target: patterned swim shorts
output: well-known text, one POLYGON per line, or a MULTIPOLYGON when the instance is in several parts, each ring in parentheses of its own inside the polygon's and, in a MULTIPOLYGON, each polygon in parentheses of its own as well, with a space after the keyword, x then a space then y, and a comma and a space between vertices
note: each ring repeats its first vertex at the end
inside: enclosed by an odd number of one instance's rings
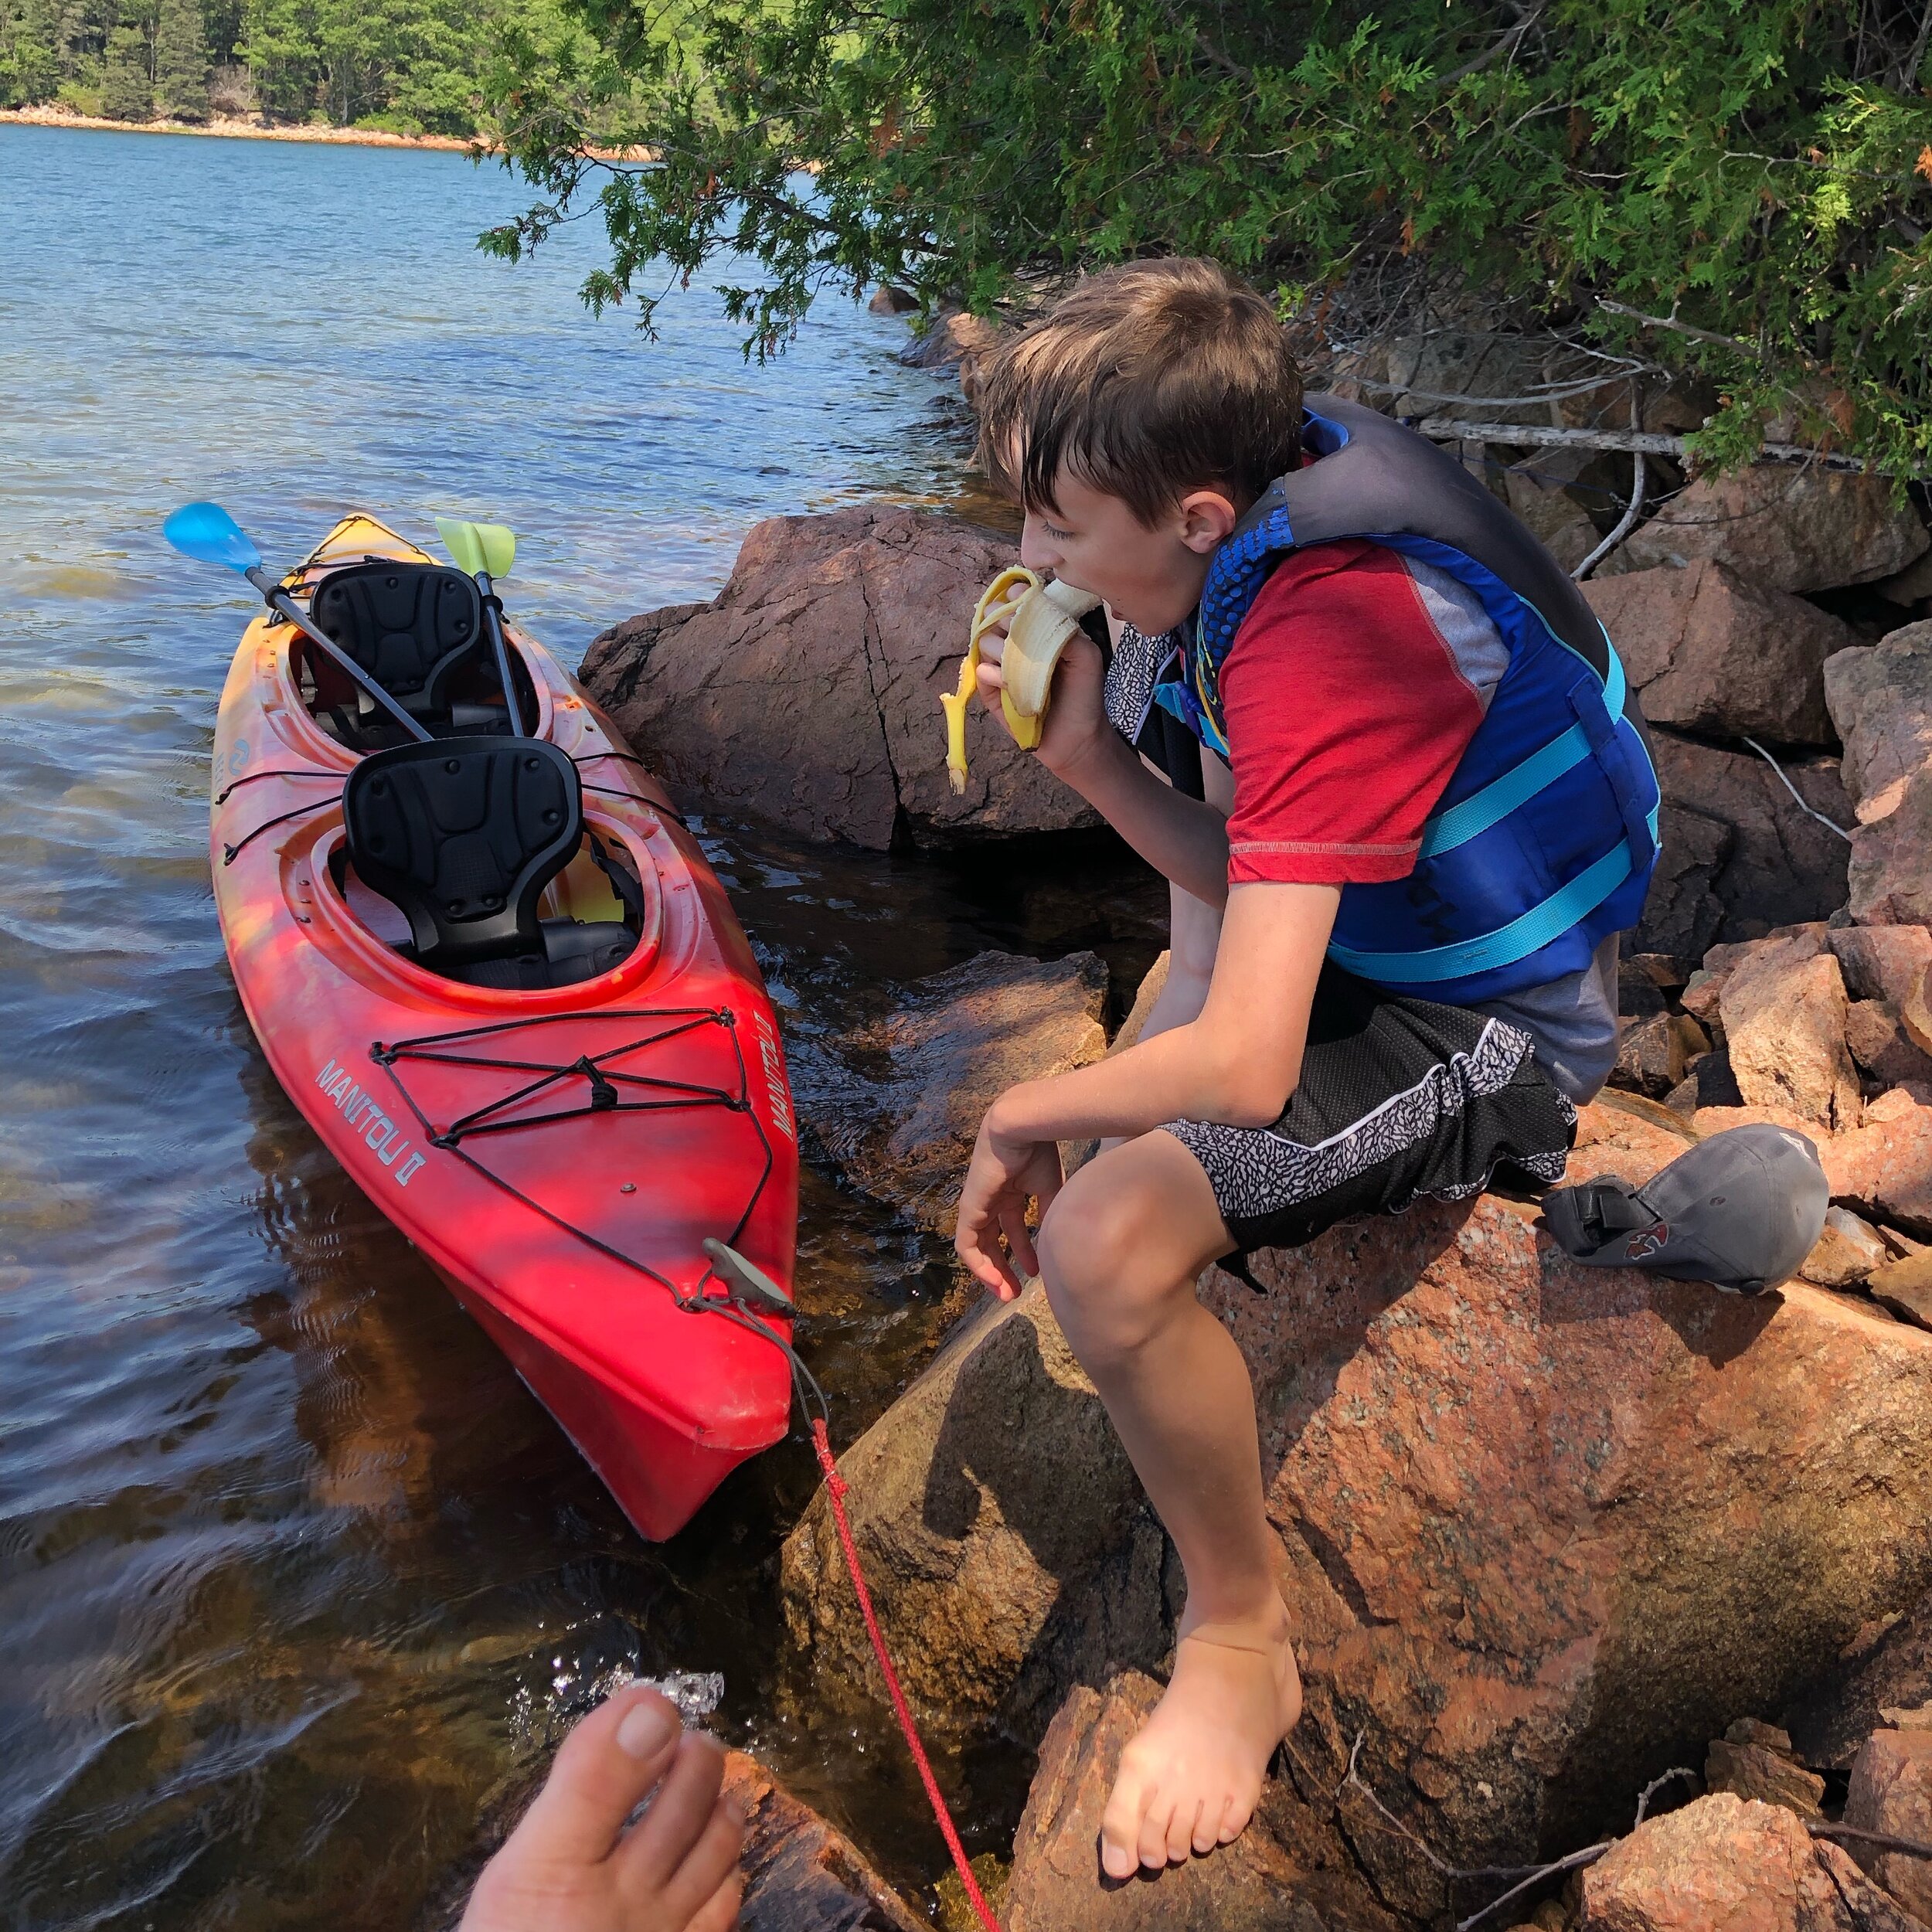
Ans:
POLYGON ((1328 964, 1318 983, 1298 1087, 1279 1121, 1260 1130, 1187 1120, 1167 1124, 1206 1171, 1223 1217, 1240 1250, 1301 1244, 1346 1218, 1403 1209, 1420 1198, 1464 1199, 1495 1181, 1536 1192, 1561 1180, 1576 1131, 1575 1108, 1535 1061, 1529 1035, 1503 1021, 1464 1009, 1391 995, 1328 964))

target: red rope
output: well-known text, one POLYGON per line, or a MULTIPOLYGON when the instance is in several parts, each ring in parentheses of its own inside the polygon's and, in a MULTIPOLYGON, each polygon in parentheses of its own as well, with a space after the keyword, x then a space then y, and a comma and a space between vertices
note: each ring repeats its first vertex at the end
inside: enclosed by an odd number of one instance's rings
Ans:
POLYGON ((815 1447, 824 1475, 844 1556, 873 1651, 880 1668, 900 1726, 968 1899, 987 1932, 1002 1931, 974 1876, 948 1808, 935 1778, 886 1645, 861 1566, 842 1500, 849 1487, 837 1468, 823 1419, 811 1423, 815 1447))

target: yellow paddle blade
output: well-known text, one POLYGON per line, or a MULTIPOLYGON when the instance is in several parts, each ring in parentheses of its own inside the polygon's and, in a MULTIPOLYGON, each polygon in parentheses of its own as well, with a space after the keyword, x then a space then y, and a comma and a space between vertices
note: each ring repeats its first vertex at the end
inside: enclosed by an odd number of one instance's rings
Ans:
POLYGON ((486 573, 493 579, 508 575, 514 561, 516 539, 514 532, 507 526, 438 517, 435 520, 439 536, 457 566, 472 576, 486 573))

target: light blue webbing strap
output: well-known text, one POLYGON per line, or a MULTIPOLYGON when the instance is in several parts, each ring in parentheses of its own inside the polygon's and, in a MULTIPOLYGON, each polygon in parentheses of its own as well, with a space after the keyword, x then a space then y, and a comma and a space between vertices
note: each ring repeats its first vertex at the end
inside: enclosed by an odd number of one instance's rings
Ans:
MULTIPOLYGON (((1432 816, 1425 824, 1418 858, 1428 858, 1454 849, 1484 832, 1590 755, 1590 741, 1582 725, 1577 724, 1467 799, 1432 816)), ((1613 722, 1622 714, 1627 686, 1623 666, 1606 634, 1608 656, 1604 702, 1613 722)))
MULTIPOLYGON (((1587 917, 1628 878, 1632 870, 1632 853, 1628 838, 1547 899, 1503 927, 1473 940, 1424 950, 1381 953, 1362 952, 1331 942, 1328 954, 1345 969, 1364 978, 1431 985, 1470 976, 1512 964, 1546 947, 1587 917)), ((1657 832, 1657 811, 1648 815, 1654 841, 1657 832)))

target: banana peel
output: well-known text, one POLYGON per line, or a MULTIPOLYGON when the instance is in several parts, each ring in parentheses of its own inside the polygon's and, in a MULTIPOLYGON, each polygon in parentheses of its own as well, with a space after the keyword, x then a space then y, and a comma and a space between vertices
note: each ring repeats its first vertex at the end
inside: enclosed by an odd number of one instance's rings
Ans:
POLYGON ((964 729, 969 706, 976 693, 981 638, 988 630, 1004 622, 1008 631, 1001 661, 1003 675, 1002 714, 1010 733, 1022 749, 1036 749, 1040 741, 1053 675, 1060 655, 1079 627, 1079 620, 1100 604, 1099 597, 1057 581, 1043 583, 1032 571, 1017 566, 1002 572, 982 594, 975 609, 957 691, 940 696, 947 723, 948 779, 954 794, 964 794, 968 778, 964 729))

